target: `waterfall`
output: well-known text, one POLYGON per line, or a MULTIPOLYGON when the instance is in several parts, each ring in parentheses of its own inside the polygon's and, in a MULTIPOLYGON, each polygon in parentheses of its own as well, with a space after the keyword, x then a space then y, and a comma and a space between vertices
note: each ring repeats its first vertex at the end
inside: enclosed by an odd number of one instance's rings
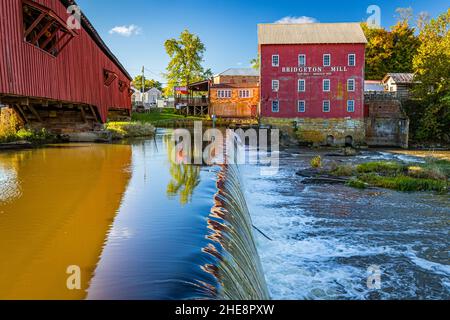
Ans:
POLYGON ((214 206, 208 219, 208 225, 209 233, 207 237, 211 242, 202 251, 217 259, 217 265, 206 265, 202 267, 204 271, 213 275, 218 280, 217 298, 228 300, 266 300, 270 299, 261 264, 256 247, 251 218, 241 186, 238 167, 234 165, 223 165, 218 175, 217 186, 218 190, 214 197, 214 206))

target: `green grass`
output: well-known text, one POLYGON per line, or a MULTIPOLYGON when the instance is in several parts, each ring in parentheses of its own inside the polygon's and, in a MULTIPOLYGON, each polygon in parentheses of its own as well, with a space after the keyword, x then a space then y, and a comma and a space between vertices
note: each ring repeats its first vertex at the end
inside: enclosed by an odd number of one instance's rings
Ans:
POLYGON ((133 113, 132 118, 133 121, 137 121, 151 123, 169 122, 175 120, 205 120, 205 118, 199 117, 188 116, 180 115, 175 113, 175 109, 164 109, 161 111, 155 111, 148 113, 133 113))
POLYGON ((0 135, 0 143, 11 143, 15 142, 26 141, 31 143, 36 144, 44 143, 54 138, 53 136, 44 129, 40 130, 21 129, 14 133, 10 133, 7 135, 0 135))
POLYGON ((357 178, 352 178, 352 179, 348 181, 346 185, 354 188, 361 189, 366 189, 368 185, 364 182, 360 180, 357 178))
POLYGON ((355 171, 354 167, 352 165, 346 164, 342 164, 344 165, 339 165, 332 169, 331 172, 334 175, 342 177, 349 177, 354 175, 355 171))
POLYGON ((423 179, 415 178, 403 175, 396 176, 390 177, 383 177, 373 173, 368 174, 363 174, 358 177, 360 181, 367 183, 373 186, 389 189, 407 192, 418 191, 429 191, 444 192, 448 190, 448 184, 446 181, 429 179, 423 179))
POLYGON ((105 129, 111 133, 114 140, 126 138, 139 137, 144 137, 153 136, 155 132, 155 128, 150 123, 136 122, 110 122, 105 125, 105 129))
POLYGON ((399 163, 395 162, 377 161, 379 162, 371 162, 365 163, 358 165, 356 169, 358 173, 362 174, 365 173, 376 173, 386 175, 394 175, 402 173, 406 171, 407 171, 407 167, 399 163))

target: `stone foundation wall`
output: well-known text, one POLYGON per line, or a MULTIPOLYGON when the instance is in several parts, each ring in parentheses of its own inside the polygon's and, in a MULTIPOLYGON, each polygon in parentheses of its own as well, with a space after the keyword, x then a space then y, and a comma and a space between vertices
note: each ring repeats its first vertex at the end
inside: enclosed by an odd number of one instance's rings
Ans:
POLYGON ((331 145, 342 146, 349 144, 357 146, 365 144, 366 139, 365 134, 365 124, 363 119, 359 119, 337 118, 333 119, 313 118, 261 118, 261 125, 270 125, 281 130, 284 133, 296 138, 301 142, 306 143, 310 143, 317 146, 324 145, 331 145))

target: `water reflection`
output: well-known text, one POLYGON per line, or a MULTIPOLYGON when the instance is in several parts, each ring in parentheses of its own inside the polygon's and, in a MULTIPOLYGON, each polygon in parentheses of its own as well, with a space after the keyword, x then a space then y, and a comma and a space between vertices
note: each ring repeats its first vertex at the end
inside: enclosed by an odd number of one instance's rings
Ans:
POLYGON ((167 153, 168 161, 170 167, 169 171, 172 178, 167 187, 167 194, 171 197, 180 196, 180 204, 185 205, 191 201, 193 192, 200 182, 200 167, 183 163, 183 159, 189 159, 193 156, 189 152, 189 150, 182 150, 184 149, 177 150, 176 156, 178 161, 176 162, 172 161, 172 155, 176 147, 169 135, 164 137, 164 141, 168 151, 167 153))
POLYGON ((50 148, 0 154, 0 175, 1 179, 0 196, 0 299, 82 299, 86 297, 86 291, 102 250, 106 236, 118 209, 130 177, 129 168, 131 161, 131 147, 126 145, 77 145, 76 147, 50 148), (66 270, 69 265, 81 266, 82 290, 69 291, 66 286, 67 277, 66 270))

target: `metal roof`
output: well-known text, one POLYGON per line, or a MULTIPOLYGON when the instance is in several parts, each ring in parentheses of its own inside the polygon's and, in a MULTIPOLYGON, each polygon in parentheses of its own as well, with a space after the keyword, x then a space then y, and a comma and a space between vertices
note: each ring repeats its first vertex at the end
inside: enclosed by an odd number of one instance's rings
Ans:
POLYGON ((354 44, 359 43, 366 44, 367 40, 361 27, 360 23, 309 23, 305 24, 258 24, 258 41, 259 45, 276 44, 328 44, 349 43, 354 44))
POLYGON ((253 68, 231 68, 217 75, 218 76, 252 76, 259 77, 260 73, 259 70, 257 70, 253 68))
POLYGON ((407 84, 416 82, 414 80, 415 74, 413 73, 388 73, 384 79, 383 80, 384 84, 390 78, 391 78, 398 84, 407 84))

